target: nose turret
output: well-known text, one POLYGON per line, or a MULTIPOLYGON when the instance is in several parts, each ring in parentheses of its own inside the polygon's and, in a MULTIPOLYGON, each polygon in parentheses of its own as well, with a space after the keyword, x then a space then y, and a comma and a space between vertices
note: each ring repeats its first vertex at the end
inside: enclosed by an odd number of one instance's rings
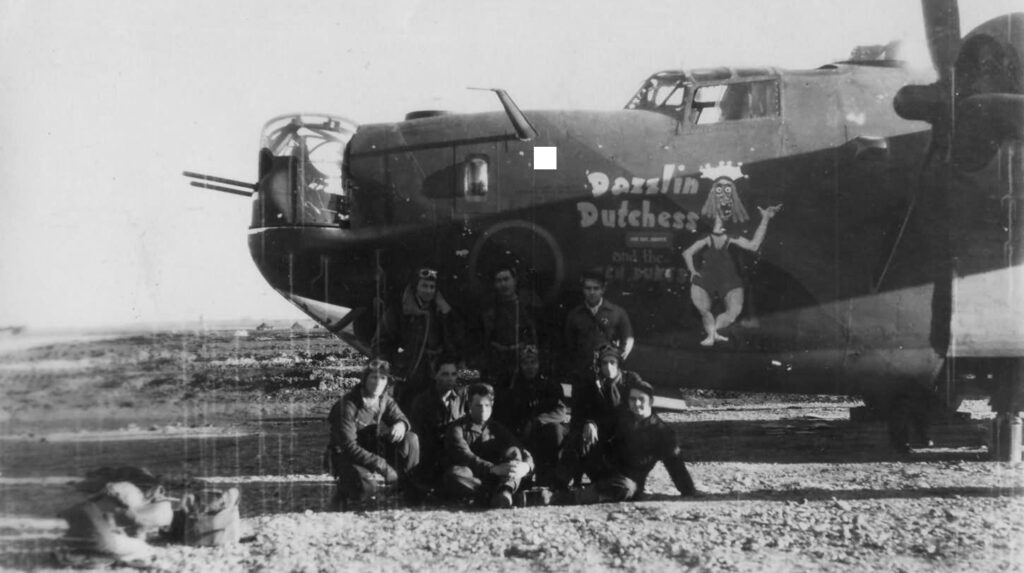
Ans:
POLYGON ((259 183, 254 199, 251 228, 297 226, 348 227, 349 201, 343 178, 346 146, 358 127, 354 122, 340 117, 324 115, 299 114, 277 117, 268 122, 262 131, 259 170, 259 183))

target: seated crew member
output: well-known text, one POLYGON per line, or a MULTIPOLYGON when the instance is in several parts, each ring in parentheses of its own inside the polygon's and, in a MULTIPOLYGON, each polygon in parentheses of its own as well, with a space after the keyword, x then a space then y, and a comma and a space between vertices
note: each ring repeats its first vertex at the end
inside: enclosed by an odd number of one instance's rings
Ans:
POLYGON ((535 458, 537 482, 548 483, 560 456, 561 448, 568 431, 568 410, 561 383, 541 374, 538 347, 528 345, 523 347, 520 353, 518 372, 511 386, 513 429, 522 439, 535 458))
POLYGON ((606 344, 597 353, 597 372, 589 378, 582 378, 574 387, 570 433, 565 441, 562 456, 556 475, 556 486, 560 489, 568 487, 570 480, 585 471, 593 483, 611 473, 610 459, 611 455, 610 446, 616 430, 618 416, 627 409, 624 402, 626 381, 639 377, 634 373, 620 370, 622 358, 617 348, 606 344))
POLYGON ((451 355, 440 357, 434 376, 434 383, 432 387, 414 398, 409 416, 413 428, 419 437, 421 450, 420 463, 417 472, 422 481, 436 487, 444 469, 450 464, 446 463, 444 440, 449 425, 466 413, 466 400, 464 388, 458 387, 458 359, 451 355))
POLYGON ((647 476, 658 462, 663 463, 681 496, 691 496, 697 493, 694 483, 685 465, 675 432, 656 414, 652 413, 653 387, 638 377, 634 377, 626 384, 628 411, 620 415, 612 449, 614 471, 591 486, 575 493, 575 499, 578 503, 637 500, 643 499, 647 476))
POLYGON ((493 389, 489 385, 478 383, 468 388, 469 413, 453 423, 449 428, 445 440, 446 453, 451 462, 444 475, 444 481, 447 491, 457 497, 472 497, 478 500, 490 498, 490 507, 507 508, 512 506, 514 496, 524 479, 533 469, 533 460, 531 455, 514 437, 510 431, 491 419, 494 397, 493 389))
POLYGON ((389 381, 389 364, 385 361, 377 359, 370 361, 361 374, 361 383, 333 405, 328 416, 330 431, 329 449, 332 470, 337 482, 336 505, 342 507, 350 500, 366 500, 378 491, 374 474, 382 475, 386 483, 398 483, 407 495, 413 495, 414 489, 409 482, 410 473, 419 463, 419 442, 405 415, 385 390, 389 381))
POLYGON ((453 354, 458 346, 455 313, 438 288, 438 271, 428 268, 420 268, 413 282, 405 288, 399 306, 391 306, 386 310, 379 335, 379 347, 385 359, 392 361, 395 367, 394 397, 400 407, 408 411, 414 397, 429 387, 436 359, 442 354, 453 354))

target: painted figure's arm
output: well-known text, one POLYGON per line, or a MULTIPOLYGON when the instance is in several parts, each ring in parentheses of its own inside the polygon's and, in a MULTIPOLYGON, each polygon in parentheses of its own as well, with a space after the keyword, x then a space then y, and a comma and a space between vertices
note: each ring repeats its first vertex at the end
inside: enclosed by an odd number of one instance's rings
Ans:
POLYGON ((684 260, 691 277, 700 276, 698 272, 696 271, 693 260, 694 255, 707 245, 708 238, 706 237, 698 240, 685 250, 683 254, 684 260))
POLYGON ((782 207, 780 203, 779 205, 769 207, 766 209, 758 207, 761 214, 760 224, 756 230, 753 239, 749 240, 743 237, 731 239, 731 243, 750 251, 755 252, 759 249, 765 236, 769 220, 775 216, 782 207))

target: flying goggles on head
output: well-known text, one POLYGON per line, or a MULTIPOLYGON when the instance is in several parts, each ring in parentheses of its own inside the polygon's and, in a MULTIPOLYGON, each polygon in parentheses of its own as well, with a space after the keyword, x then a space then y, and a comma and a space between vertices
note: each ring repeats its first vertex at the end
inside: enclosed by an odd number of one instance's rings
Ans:
POLYGON ((423 279, 436 280, 438 277, 438 271, 433 269, 427 268, 421 268, 418 272, 418 278, 423 279))
POLYGON ((378 358, 374 358, 369 361, 364 368, 363 375, 364 380, 369 373, 375 373, 386 376, 390 376, 390 365, 388 361, 378 358))
POLYGON ((520 360, 535 359, 539 359, 539 351, 537 346, 532 344, 528 344, 521 347, 519 354, 520 360))
POLYGON ((605 344, 598 349, 595 353, 595 361, 598 365, 605 359, 610 357, 615 359, 616 363, 621 364, 622 360, 622 355, 618 348, 609 344, 605 344))

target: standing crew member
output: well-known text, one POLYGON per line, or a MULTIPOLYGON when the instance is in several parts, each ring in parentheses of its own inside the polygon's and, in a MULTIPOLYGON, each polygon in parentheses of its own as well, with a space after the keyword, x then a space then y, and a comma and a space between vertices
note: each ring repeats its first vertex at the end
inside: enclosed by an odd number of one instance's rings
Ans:
POLYGON ((404 290, 399 306, 387 308, 380 331, 379 348, 383 356, 395 364, 396 374, 394 396, 402 410, 408 410, 414 397, 429 387, 436 364, 436 359, 443 353, 454 354, 457 346, 455 316, 453 310, 438 289, 438 271, 428 268, 420 268, 417 273, 415 281, 404 290))
POLYGON ((589 376, 594 362, 594 352, 604 345, 612 345, 618 348, 623 360, 628 357, 634 345, 633 330, 627 313, 620 307, 604 299, 606 283, 602 274, 591 272, 582 274, 581 281, 584 301, 569 312, 566 318, 565 331, 566 349, 569 353, 570 369, 571 374, 589 376))
POLYGON ((519 349, 526 345, 537 345, 537 331, 534 318, 523 297, 519 296, 516 270, 510 265, 502 265, 495 268, 492 274, 494 289, 494 297, 490 304, 484 309, 481 317, 483 354, 484 360, 482 377, 499 390, 498 398, 499 402, 503 399, 500 389, 506 388, 517 370, 519 349))

